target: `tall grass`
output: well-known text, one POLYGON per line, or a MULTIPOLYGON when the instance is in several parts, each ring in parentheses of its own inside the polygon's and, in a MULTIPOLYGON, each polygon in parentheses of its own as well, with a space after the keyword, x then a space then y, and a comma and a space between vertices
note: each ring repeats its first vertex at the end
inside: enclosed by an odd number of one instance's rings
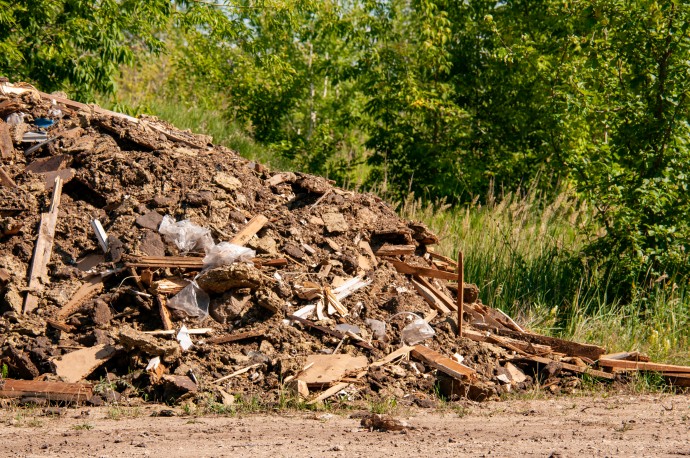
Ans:
POLYGON ((478 285, 482 301, 506 312, 534 331, 603 345, 610 351, 640 350, 657 359, 675 362, 690 362, 690 300, 687 281, 655 283, 643 293, 632 294, 633 299, 625 303, 609 295, 608 280, 601 272, 580 261, 579 252, 588 239, 582 234, 593 233, 590 207, 565 190, 550 202, 535 191, 498 196, 491 193, 481 205, 477 199, 466 206, 451 207, 443 202, 430 205, 411 197, 400 205, 400 212, 405 218, 423 220, 441 236, 439 251, 455 258, 461 249, 465 258, 465 279, 478 285))

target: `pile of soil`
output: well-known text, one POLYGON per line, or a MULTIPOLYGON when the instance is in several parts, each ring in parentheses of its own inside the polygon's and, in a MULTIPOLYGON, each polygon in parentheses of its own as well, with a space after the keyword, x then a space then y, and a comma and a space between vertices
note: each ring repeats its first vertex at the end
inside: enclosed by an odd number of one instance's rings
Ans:
MULTIPOLYGON (((211 142, 211 138, 183 131, 152 117, 136 119, 30 89, 0 95, 0 148, 4 177, 0 191, 0 359, 6 379, 61 380, 55 366, 66 354, 100 345, 114 350, 112 355, 85 377, 87 381, 113 388, 88 399, 93 403, 131 397, 168 402, 205 396, 228 402, 226 395, 260 395, 265 402, 278 401, 285 393, 285 381, 299 376, 309 355, 346 354, 376 361, 402 346, 401 332, 414 318, 404 311, 427 317, 432 310, 413 284, 388 261, 371 253, 385 246, 408 246, 414 253, 395 257, 411 265, 433 268, 427 252, 439 239, 421 223, 402 220, 390 205, 375 195, 344 191, 326 179, 301 173, 278 173, 211 142), (218 288, 207 286, 210 299, 209 314, 203 320, 170 308, 174 333, 167 335, 141 334, 165 328, 160 311, 180 289, 164 290, 161 279, 184 285, 198 276, 200 270, 172 266, 147 268, 131 267, 144 257, 204 257, 203 250, 181 252, 177 245, 158 231, 166 214, 176 221, 187 220, 210 231, 214 243, 230 241, 251 219, 263 214, 269 221, 245 244, 256 251, 254 264, 244 264, 256 281, 241 281, 218 288), (339 338, 285 317, 320 299, 305 299, 303 288, 335 288, 355 276, 369 283, 341 301, 348 313, 312 314, 306 320, 329 329, 350 329, 366 343, 359 346, 355 337, 339 338), (39 287, 29 288, 28 277, 43 213, 49 212, 56 175, 64 181, 47 276, 39 287), (192 335, 193 345, 184 352, 175 337, 180 327, 212 329, 208 334, 192 335), (104 285, 75 306, 74 295, 95 278, 104 285), (107 252, 102 251, 91 221, 99 220, 107 235, 107 252), (48 141, 38 146, 23 141, 29 132, 46 133, 48 141), (216 337, 246 333, 248 338, 224 343, 212 343, 216 337), (27 293, 38 297, 37 307, 25 313, 23 306, 27 293), (385 333, 373 333, 370 320, 386 322, 385 333), (213 381, 248 367, 246 371, 217 384, 213 381), (162 359, 157 368, 145 369, 156 355, 162 359), (261 261, 287 259, 286 264, 261 261)), ((478 400, 495 397, 506 391, 530 389, 536 376, 529 363, 522 366, 527 375, 517 383, 497 378, 514 352, 489 343, 457 338, 455 316, 440 313, 429 322, 436 335, 420 343, 444 355, 462 354, 462 364, 477 371, 474 385, 481 388, 478 400)), ((383 398, 429 406, 436 397, 440 374, 423 362, 404 359, 391 364, 364 367, 364 373, 348 374, 350 385, 336 395, 341 399, 383 398)), ((456 301, 457 287, 448 281, 430 280, 439 291, 456 301)), ((562 375, 553 386, 574 389, 580 380, 562 375)), ((469 301, 479 302, 470 285, 466 285, 469 301)), ((239 275, 226 265, 226 275, 239 275)))

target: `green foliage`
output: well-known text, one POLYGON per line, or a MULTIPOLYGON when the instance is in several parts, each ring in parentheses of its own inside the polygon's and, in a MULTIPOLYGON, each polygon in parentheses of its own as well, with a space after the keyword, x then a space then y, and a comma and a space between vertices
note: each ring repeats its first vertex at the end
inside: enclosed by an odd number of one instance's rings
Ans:
POLYGON ((137 54, 161 50, 162 40, 158 34, 160 27, 166 24, 172 16, 173 8, 171 2, 164 0, 155 0, 143 2, 134 0, 101 0, 97 1, 69 0, 43 0, 23 1, 5 0, 0 2, 0 73, 14 81, 24 81, 34 83, 43 91, 67 90, 73 97, 90 102, 97 92, 108 93, 114 91, 113 76, 121 65, 135 62, 137 54))

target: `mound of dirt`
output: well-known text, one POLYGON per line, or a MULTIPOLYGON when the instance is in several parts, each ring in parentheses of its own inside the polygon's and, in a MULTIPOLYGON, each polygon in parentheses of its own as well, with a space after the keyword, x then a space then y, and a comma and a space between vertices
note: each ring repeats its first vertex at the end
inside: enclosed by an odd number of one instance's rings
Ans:
POLYGON ((49 383, 78 384, 87 394, 76 399, 97 403, 130 396, 165 402, 206 396, 230 404, 236 395, 261 393, 264 400, 275 401, 288 390, 308 400, 374 398, 393 398, 422 405, 431 403, 440 386, 446 395, 483 400, 510 390, 530 389, 536 376, 555 377, 551 386, 572 389, 579 381, 560 375, 563 367, 519 357, 561 352, 544 343, 497 336, 498 331, 524 333, 512 320, 481 304, 474 285, 464 285, 465 319, 483 330, 466 328, 469 338, 458 338, 455 307, 458 290, 454 262, 431 251, 438 238, 421 223, 402 220, 388 204, 376 196, 341 190, 327 179, 299 173, 274 172, 202 137, 149 117, 138 119, 42 93, 28 86, 4 84, 0 97, 0 282, 0 359, 8 384, 31 380, 34 388, 14 388, 30 398, 58 398, 57 391, 72 388, 49 383), (458 354, 455 360, 438 358, 458 354))

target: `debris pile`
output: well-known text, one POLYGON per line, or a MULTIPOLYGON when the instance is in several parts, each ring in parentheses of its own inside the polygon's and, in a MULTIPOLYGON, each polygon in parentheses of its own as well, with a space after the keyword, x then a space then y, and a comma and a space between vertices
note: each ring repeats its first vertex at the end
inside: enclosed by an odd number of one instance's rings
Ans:
POLYGON ((342 401, 383 397, 430 407, 438 390, 449 398, 490 399, 509 391, 529 389, 537 383, 555 392, 577 388, 579 373, 613 381, 618 371, 642 369, 662 372, 672 385, 689 386, 690 368, 653 364, 637 353, 606 355, 603 348, 529 333, 502 312, 482 304, 476 286, 462 282, 462 265, 432 251, 439 239, 422 223, 401 220, 389 205, 373 195, 342 191, 326 179, 299 173, 276 173, 198 135, 179 130, 152 117, 135 118, 40 92, 28 85, 3 83, 0 87, 0 271, 0 398, 101 403, 130 397, 169 402, 208 396, 229 406, 239 396, 260 394, 264 401, 276 401, 286 392, 311 404, 334 398, 342 401))

